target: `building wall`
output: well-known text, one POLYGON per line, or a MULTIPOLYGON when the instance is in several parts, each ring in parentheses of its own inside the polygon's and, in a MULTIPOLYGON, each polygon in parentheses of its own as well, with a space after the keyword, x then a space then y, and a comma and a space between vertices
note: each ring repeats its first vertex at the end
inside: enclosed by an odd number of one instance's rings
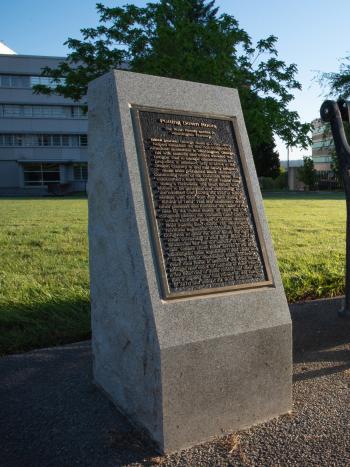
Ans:
POLYGON ((332 152, 334 149, 333 139, 330 131, 326 125, 320 119, 316 119, 312 121, 313 130, 312 133, 312 157, 314 162, 314 166, 317 171, 325 171, 331 170, 332 152))
POLYGON ((21 183, 19 170, 18 169, 18 165, 16 161, 12 161, 0 160, 0 187, 6 188, 13 187, 19 187, 21 183))
POLYGON ((321 171, 330 171, 331 169, 331 164, 327 162, 328 163, 317 162, 317 164, 315 164, 315 168, 318 172, 321 171))
POLYGON ((32 88, 33 84, 37 84, 44 78, 39 78, 43 67, 48 66, 53 68, 63 61, 64 57, 48 57, 13 55, 0 55, 0 194, 32 193, 34 188, 40 188, 44 194, 52 184, 65 185, 65 191, 85 189, 86 183, 85 179, 78 180, 76 176, 86 177, 87 151, 87 116, 83 114, 80 103, 55 95, 50 96, 34 94, 32 88), (46 173, 49 169, 56 170, 55 181, 50 181, 50 174, 46 173))

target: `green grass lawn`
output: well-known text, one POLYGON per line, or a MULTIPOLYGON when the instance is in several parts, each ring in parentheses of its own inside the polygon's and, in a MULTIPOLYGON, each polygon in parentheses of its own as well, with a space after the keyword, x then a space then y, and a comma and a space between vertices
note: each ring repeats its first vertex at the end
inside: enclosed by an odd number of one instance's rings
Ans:
POLYGON ((90 331, 88 262, 87 253, 87 199, 65 198, 48 199, 0 199, 0 336, 0 353, 5 353, 68 342, 88 338, 90 331))
POLYGON ((264 200, 266 213, 287 297, 289 302, 340 295, 344 292, 345 254, 346 205, 344 195, 340 193, 328 194, 307 194, 285 194, 265 195, 264 200))
MULTIPOLYGON (((49 198, 45 199, 0 199, 0 354, 8 353, 85 339, 90 335, 88 263, 87 254, 87 200, 83 198, 49 198)), ((345 205, 344 196, 340 194, 322 195, 307 194, 303 195, 276 194, 265 196, 265 207, 288 299, 294 301, 312 298, 336 296, 343 292, 344 283, 345 239, 345 205)))

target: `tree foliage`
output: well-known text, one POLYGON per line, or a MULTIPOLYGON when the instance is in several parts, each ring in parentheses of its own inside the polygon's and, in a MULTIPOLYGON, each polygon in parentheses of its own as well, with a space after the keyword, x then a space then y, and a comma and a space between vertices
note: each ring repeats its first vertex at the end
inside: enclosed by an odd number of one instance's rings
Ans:
POLYGON ((107 7, 98 2, 97 7, 100 18, 98 27, 81 29, 82 39, 69 38, 65 43, 70 50, 67 60, 54 69, 45 68, 42 75, 54 77, 56 88, 37 85, 35 91, 48 94, 54 92, 77 101, 85 96, 89 81, 112 69, 127 64, 128 69, 137 72, 231 87, 238 89, 253 152, 260 157, 263 147, 267 147, 270 154, 274 134, 278 135, 290 146, 300 145, 306 147, 310 142, 308 135, 311 126, 301 122, 297 113, 288 109, 295 90, 301 89, 300 83, 296 80, 297 68, 295 64, 287 64, 278 58, 276 46, 277 38, 272 35, 255 43, 234 17, 227 14, 219 14, 214 0, 159 0, 159 2, 149 3, 143 8, 130 4, 120 7, 107 7))
POLYGON ((299 180, 303 182, 305 185, 309 187, 309 189, 313 189, 315 187, 316 177, 316 171, 314 168, 314 163, 312 157, 307 156, 303 156, 303 166, 298 168, 298 176, 299 180))
POLYGON ((350 94, 350 56, 344 57, 337 72, 321 73, 318 76, 320 83, 321 84, 329 88, 330 95, 344 99, 349 98, 350 94))
POLYGON ((281 171, 279 158, 279 154, 275 149, 275 145, 273 139, 269 142, 263 142, 259 144, 255 147, 254 156, 255 165, 258 175, 264 177, 270 177, 274 179, 280 175, 281 171))
MULTIPOLYGON (((338 98, 347 99, 350 97, 350 56, 346 56, 340 66, 338 72, 322 73, 318 77, 321 84, 328 87, 330 96, 331 95, 338 98)), ((339 161, 334 146, 331 152, 331 169, 340 183, 342 180, 342 176, 339 161)), ((348 140, 350 143, 350 126, 348 122, 344 122, 344 129, 348 140)), ((324 141, 331 134, 330 125, 326 125, 326 130, 324 134, 324 141)))

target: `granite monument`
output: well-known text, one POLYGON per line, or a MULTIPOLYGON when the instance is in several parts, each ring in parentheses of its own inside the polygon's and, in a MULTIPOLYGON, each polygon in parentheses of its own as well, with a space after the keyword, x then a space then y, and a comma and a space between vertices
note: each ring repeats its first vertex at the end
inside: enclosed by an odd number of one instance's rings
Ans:
POLYGON ((222 434, 250 426, 287 412, 291 409, 291 320, 264 213, 261 196, 237 91, 233 89, 115 70, 92 82, 89 88, 89 228, 94 379, 116 405, 136 425, 146 430, 164 453, 191 446, 222 434))

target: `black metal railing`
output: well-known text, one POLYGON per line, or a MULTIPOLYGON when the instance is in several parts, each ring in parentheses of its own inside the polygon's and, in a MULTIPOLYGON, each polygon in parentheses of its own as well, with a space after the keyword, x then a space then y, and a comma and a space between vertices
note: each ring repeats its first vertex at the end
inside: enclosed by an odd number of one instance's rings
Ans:
POLYGON ((344 190, 343 181, 338 179, 336 175, 335 175, 333 171, 317 171, 315 174, 315 189, 322 191, 331 191, 344 190))

